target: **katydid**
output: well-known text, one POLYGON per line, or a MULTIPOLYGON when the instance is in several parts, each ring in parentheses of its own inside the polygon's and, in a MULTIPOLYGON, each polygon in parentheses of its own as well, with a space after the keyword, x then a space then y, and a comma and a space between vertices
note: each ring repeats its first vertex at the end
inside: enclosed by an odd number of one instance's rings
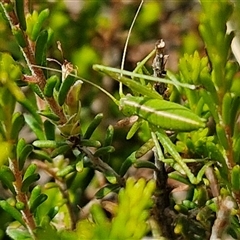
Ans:
MULTIPOLYGON (((146 96, 140 97, 132 96, 128 94, 119 100, 112 96, 111 94, 101 87, 93 83, 74 74, 69 73, 69 75, 88 83, 92 85, 100 90, 109 96, 119 107, 122 112, 127 116, 136 115, 154 125, 160 128, 167 130, 186 131, 190 131, 205 127, 204 120, 198 116, 189 109, 179 104, 161 99, 161 95, 146 86, 142 86, 138 83, 131 79, 124 76, 118 78, 118 81, 130 87, 137 91, 141 94, 146 96)), ((108 72, 108 67, 101 66, 101 70, 108 72)), ((151 77, 141 74, 136 74, 144 78, 151 77)), ((54 70, 46 67, 38 66, 34 66, 50 70, 54 70)), ((168 84, 170 82, 175 85, 177 83, 168 80, 168 84)), ((195 87, 194 85, 186 85, 190 88, 195 87)), ((155 81, 160 79, 152 77, 155 81)), ((61 70, 56 70, 54 71, 61 72, 61 70)))
POLYGON ((120 100, 120 108, 125 115, 136 115, 144 119, 150 123, 163 129, 167 130, 186 131, 190 131, 205 127, 204 121, 190 110, 181 105, 171 102, 165 100, 146 98, 147 97, 142 97, 126 96, 120 100))
MULTIPOLYGON (((133 72, 123 70, 125 53, 123 57, 121 69, 118 69, 100 65, 94 65, 93 69, 108 75, 120 83, 120 87, 119 91, 120 95, 120 100, 117 99, 105 89, 90 81, 73 74, 74 71, 68 71, 68 77, 75 78, 75 82, 78 79, 90 84, 103 92, 113 100, 123 114, 129 117, 136 115, 140 118, 145 120, 151 125, 156 127, 152 129, 159 129, 156 131, 170 130, 187 132, 200 129, 205 127, 205 121, 198 116, 189 109, 179 104, 164 100, 161 94, 165 94, 167 84, 171 84, 178 87, 188 88, 192 90, 196 90, 197 86, 179 82, 178 81, 164 78, 166 73, 165 69, 166 57, 163 52, 163 46, 161 41, 152 52, 141 61, 133 72), (155 71, 154 76, 145 75, 139 73, 148 59, 149 59, 156 53, 155 61, 153 67, 155 71), (153 81, 156 86, 162 86, 163 92, 161 89, 160 94, 151 87, 147 85, 143 85, 140 81, 136 81, 136 79, 143 79, 147 81, 153 81), (124 84, 134 92, 138 93, 140 96, 133 96, 128 94, 124 97, 121 85, 124 84)), ((188 177, 191 183, 196 184, 200 179, 196 179, 181 157, 174 152, 173 157, 175 162, 188 177)), ((67 104, 62 96, 67 96, 67 92, 71 86, 65 89, 64 82, 69 80, 64 78, 65 79, 61 84, 60 88, 56 90, 56 94, 61 101, 60 100, 60 105, 67 104), (59 96, 59 89, 61 90, 60 99, 59 96)), ((166 141, 165 146, 169 146, 168 142, 170 139, 166 140, 158 135, 159 140, 163 146, 162 141, 166 141)), ((47 67, 35 66, 43 69, 54 70, 47 67)), ((61 70, 55 70, 56 72, 65 73, 61 70)), ((124 53, 126 52, 127 41, 126 43, 124 53)), ((70 85, 74 84, 74 81, 70 84, 70 85)), ((172 153, 169 147, 170 154, 172 153)))

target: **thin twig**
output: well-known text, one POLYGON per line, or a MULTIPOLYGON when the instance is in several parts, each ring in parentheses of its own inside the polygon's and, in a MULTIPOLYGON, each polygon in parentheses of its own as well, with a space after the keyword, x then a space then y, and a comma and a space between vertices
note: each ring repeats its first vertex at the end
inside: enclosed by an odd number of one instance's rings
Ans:
POLYGON ((158 224, 162 236, 166 239, 170 240, 174 239, 174 235, 173 226, 172 224, 173 220, 171 215, 168 210, 170 205, 170 200, 169 196, 170 192, 168 188, 167 183, 168 176, 166 171, 164 161, 163 163, 164 156, 160 145, 156 135, 153 131, 151 134, 154 142, 155 146, 153 150, 154 154, 154 158, 155 166, 157 167, 158 171, 156 171, 154 176, 156 180, 156 190, 157 188, 155 195, 155 208, 153 209, 153 213, 156 220, 158 224))
POLYGON ((111 173, 116 179, 116 180, 120 186, 123 186, 124 184, 124 182, 122 178, 116 173, 114 169, 109 166, 109 165, 102 161, 99 157, 95 157, 93 154, 87 147, 83 146, 84 147, 80 147, 80 148, 87 156, 89 158, 95 169, 101 172, 106 173, 111 173))
MULTIPOLYGON (((18 19, 14 11, 15 10, 8 11, 5 9, 4 4, 12 4, 9 0, 5 0, 2 2, 0 2, 2 8, 6 17, 7 18, 11 28, 12 30, 14 27, 18 27, 20 32, 21 30, 25 40, 26 46, 27 47, 23 47, 19 46, 22 52, 28 66, 32 74, 32 77, 36 79, 36 83, 41 91, 43 92, 44 88, 46 84, 46 79, 42 70, 42 69, 32 66, 36 65, 34 53, 34 49, 35 43, 30 40, 24 31, 23 31, 19 28, 19 24, 18 19)), ((46 98, 46 102, 47 102, 51 110, 58 116, 59 116, 59 124, 65 124, 67 120, 65 115, 62 109, 57 103, 53 97, 48 97, 50 98, 46 98)))
POLYGON ((50 176, 54 178, 55 182, 57 185, 63 197, 66 201, 65 204, 68 210, 68 211, 70 218, 71 229, 73 230, 75 227, 77 219, 76 220, 76 215, 73 210, 71 201, 70 200, 69 192, 66 190, 67 188, 65 183, 62 178, 61 178, 56 175, 56 171, 55 171, 51 168, 45 163, 41 161, 35 160, 33 161, 31 161, 35 164, 41 169, 42 169, 47 172, 50 176))
POLYGON ((30 211, 28 203, 28 198, 26 194, 27 193, 22 192, 22 173, 19 169, 18 166, 18 162, 15 160, 9 159, 9 166, 15 177, 15 182, 13 182, 13 184, 16 194, 16 199, 18 202, 22 202, 24 205, 25 206, 23 210, 21 210, 22 216, 27 228, 33 239, 36 239, 34 232, 36 225, 33 216, 30 211))
POLYGON ((220 202, 219 209, 217 212, 217 217, 212 228, 212 232, 211 235, 210 240, 221 240, 225 231, 229 225, 230 224, 231 212, 234 206, 234 203, 232 199, 228 196, 220 202))

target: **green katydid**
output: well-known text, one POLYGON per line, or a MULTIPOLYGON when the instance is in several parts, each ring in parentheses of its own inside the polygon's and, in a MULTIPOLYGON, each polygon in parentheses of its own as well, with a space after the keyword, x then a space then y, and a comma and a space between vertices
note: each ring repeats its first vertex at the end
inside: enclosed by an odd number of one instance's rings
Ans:
MULTIPOLYGON (((168 130, 184 131, 186 132, 206 127, 205 126, 204 120, 195 114, 189 109, 179 104, 163 100, 162 96, 153 89, 152 88, 142 84, 145 81, 136 81, 136 79, 142 79, 148 81, 154 81, 154 83, 158 83, 171 84, 178 87, 188 88, 192 90, 198 89, 195 85, 192 85, 178 82, 174 79, 168 79, 157 76, 152 76, 141 74, 139 73, 148 59, 149 59, 156 53, 156 49, 155 49, 139 63, 133 72, 123 70, 124 55, 123 54, 122 68, 120 69, 113 68, 100 65, 94 65, 93 69, 108 75, 116 80, 120 83, 120 98, 119 100, 114 97, 106 90, 92 82, 82 78, 68 71, 68 76, 73 78, 82 80, 82 81, 90 84, 103 92, 113 100, 115 104, 119 106, 120 110, 127 116, 137 115, 139 117, 145 120, 152 125, 156 126, 161 132, 161 129, 168 130), (122 91, 122 83, 135 92, 142 96, 138 96, 124 95, 122 91)), ((182 172, 183 170, 193 184, 198 182, 187 166, 181 158, 174 158, 176 165, 180 166, 182 172)), ((64 85, 60 86, 62 92, 66 97, 69 87, 64 91, 64 85)), ((54 70, 46 67, 39 67, 48 70, 54 70)), ((54 71, 62 73, 62 70, 56 70, 54 71)), ((124 53, 126 50, 127 41, 126 43, 124 53)), ((67 82, 67 79, 63 80, 67 82)))
MULTIPOLYGON (((123 76, 118 79, 121 82, 133 88, 137 91, 146 97, 138 97, 126 95, 119 100, 115 98, 108 92, 104 89, 97 85, 85 79, 79 77, 73 74, 73 76, 96 87, 102 91, 110 97, 119 107, 122 112, 127 116, 137 115, 139 117, 147 121, 151 124, 159 128, 158 131, 161 131, 161 129, 169 130, 184 131, 188 132, 194 130, 205 127, 205 124, 203 120, 189 109, 179 104, 161 99, 162 97, 157 93, 153 90, 145 86, 141 86, 141 84, 129 78, 123 76), (156 93, 156 99, 154 97, 156 93)), ((200 177, 195 177, 191 172, 185 162, 181 158, 179 154, 178 157, 173 157, 176 162, 173 166, 182 171, 179 172, 184 171, 187 176, 192 184, 196 184, 200 182, 200 177)), ((140 76, 144 78, 145 74, 140 76)))
POLYGON ((163 129, 168 130, 189 131, 198 129, 205 126, 204 121, 195 114, 188 109, 178 104, 171 102, 163 100, 141 97, 127 96, 120 99, 120 108, 125 115, 137 115, 142 118, 146 120, 150 123, 163 129))
MULTIPOLYGON (((105 93, 107 95, 118 105, 123 114, 127 116, 137 115, 147 121, 151 124, 163 129, 168 130, 186 131, 190 131, 205 127, 204 120, 195 114, 189 109, 179 104, 172 102, 167 101, 162 99, 161 95, 152 89, 124 76, 120 76, 120 71, 117 69, 110 68, 112 72, 108 72, 109 67, 101 66, 101 70, 108 73, 110 75, 114 74, 114 78, 128 87, 144 96, 142 97, 138 97, 132 96, 128 94, 124 96, 119 100, 112 96, 111 94, 101 87, 93 83, 74 74, 69 73, 69 75, 81 80, 94 86, 105 93), (116 74, 114 71, 116 70, 116 74)), ((133 74, 132 76, 136 77, 140 77, 144 79, 152 79, 155 81, 159 81, 159 79, 155 77, 148 76, 141 74, 133 74)), ((175 85, 177 85, 176 82, 172 82, 169 80, 164 79, 162 80, 175 85)), ((196 86, 186 84, 185 88, 186 87, 193 88, 196 86)), ((49 70, 54 70, 47 67, 35 66, 49 70)), ((61 72, 61 70, 56 70, 54 71, 61 72)), ((123 71, 124 75, 127 71, 123 71)))
MULTIPOLYGON (((121 99, 118 100, 112 96, 109 92, 97 85, 85 79, 81 78, 73 73, 73 69, 67 72, 67 76, 62 76, 66 79, 62 83, 58 95, 58 99, 59 105, 63 105, 66 96, 70 88, 74 83, 73 78, 82 80, 98 88, 107 95, 119 106, 120 110, 128 116, 136 115, 156 126, 166 130, 189 131, 196 130, 206 126, 203 120, 188 109, 176 103, 163 100, 161 95, 151 88, 138 82, 133 79, 128 78, 129 76, 132 78, 138 78, 150 81, 153 81, 158 84, 172 84, 175 86, 184 87, 195 90, 197 86, 169 80, 158 76, 152 76, 140 74, 137 72, 145 65, 143 64, 159 50, 156 48, 140 62, 134 72, 131 72, 123 70, 128 41, 130 37, 130 34, 137 16, 145 0, 142 0, 135 15, 129 31, 124 49, 122 60, 121 69, 112 68, 100 65, 94 65, 93 69, 104 73, 120 82, 119 92, 121 99), (142 98, 126 95, 125 97, 122 91, 122 83, 128 87, 133 91, 143 96, 142 98), (66 84, 66 81, 69 82, 67 77, 71 79, 72 80, 70 84, 66 84)), ((56 70, 64 74, 64 66, 72 65, 66 61, 65 61, 61 70, 56 70)), ((45 89, 47 93, 48 84, 48 80, 45 89)), ((50 87, 52 93, 52 84, 49 82, 50 87)), ((44 69, 53 70, 45 67, 40 67, 44 69)), ((164 67, 164 63, 160 67, 164 67)))

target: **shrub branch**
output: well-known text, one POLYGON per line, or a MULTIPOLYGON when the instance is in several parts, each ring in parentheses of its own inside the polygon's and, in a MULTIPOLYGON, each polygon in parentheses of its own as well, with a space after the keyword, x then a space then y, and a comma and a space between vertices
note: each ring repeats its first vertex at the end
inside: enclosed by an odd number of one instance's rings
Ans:
MULTIPOLYGON (((33 79, 34 77, 35 82, 41 91, 43 92, 44 88, 46 84, 46 79, 43 72, 40 68, 35 67, 31 66, 36 64, 34 53, 34 49, 35 43, 30 40, 24 31, 19 28, 19 22, 17 17, 14 11, 13 10, 7 11, 4 5, 9 5, 13 4, 9 0, 5 0, 1 3, 0 3, 6 17, 9 23, 12 31, 14 27, 17 27, 19 31, 22 31, 22 34, 24 38, 25 44, 26 42, 26 47, 21 47, 19 44, 19 46, 29 68, 31 72, 32 76, 33 79)), ((53 97, 52 97, 45 98, 46 101, 52 111, 58 116, 59 116, 59 124, 65 124, 67 120, 62 108, 60 107, 53 97)))

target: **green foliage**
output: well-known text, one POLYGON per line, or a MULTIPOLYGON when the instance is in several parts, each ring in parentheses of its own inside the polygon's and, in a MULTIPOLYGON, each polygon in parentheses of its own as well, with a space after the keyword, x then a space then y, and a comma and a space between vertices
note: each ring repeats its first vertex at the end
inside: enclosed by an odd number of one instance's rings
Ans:
POLYGON ((89 236, 84 235, 87 233, 82 232, 83 226, 86 228, 86 221, 84 220, 79 222, 77 228, 77 234, 79 238, 90 239, 141 239, 149 231, 149 227, 146 221, 148 219, 149 215, 148 209, 154 204, 151 198, 155 188, 155 182, 152 180, 147 183, 144 179, 140 179, 136 182, 133 178, 128 178, 126 184, 125 188, 122 188, 118 194, 119 202, 114 208, 114 217, 111 222, 109 220, 99 205, 93 205, 91 211, 94 223, 88 222, 88 228, 92 229, 90 235, 88 231, 89 236), (124 225, 125 231, 121 231, 124 225))
MULTIPOLYGON (((23 56, 14 52, 14 46, 9 45, 0 54, 0 150, 1 212, 6 220, 1 220, 0 240, 8 237, 15 239, 141 239, 147 236, 157 239, 221 239, 225 236, 240 239, 239 209, 240 205, 240 157, 239 153, 240 139, 239 116, 239 63, 235 61, 232 54, 237 54, 230 48, 235 33, 227 31, 227 23, 238 8, 229 1, 213 2, 201 1, 201 9, 199 30, 207 53, 203 55, 196 47, 202 44, 191 44, 194 33, 183 39, 183 55, 179 60, 178 71, 174 73, 164 70, 167 58, 164 40, 157 42, 155 48, 147 56, 137 60, 136 53, 132 54, 136 68, 129 71, 99 64, 115 65, 112 51, 119 55, 117 46, 124 42, 115 33, 116 29, 127 30, 130 20, 124 18, 134 5, 109 3, 104 1, 86 1, 82 7, 80 17, 68 14, 62 1, 44 8, 44 3, 39 4, 38 10, 28 11, 25 1, 0 1, 1 12, 0 27, 10 26, 13 38, 7 42, 17 44, 23 56), (100 81, 99 72, 118 81, 119 87, 118 94, 116 88, 100 81), (55 62, 62 66, 60 70, 47 67, 55 62), (111 9, 115 19, 111 22, 106 12, 111 9), (152 71, 147 61, 155 55, 152 71), (124 116, 128 117, 116 123, 115 119, 124 116), (73 60, 77 67, 67 61, 65 57, 73 60), (109 99, 97 96, 104 93, 109 99), (54 59, 60 57, 62 64, 54 59), (81 37, 76 35, 81 29, 81 37), (62 41, 57 42, 55 35, 62 41)), ((140 38, 133 31, 131 44, 139 44, 147 38, 153 38, 154 31, 147 30, 155 27, 159 13, 164 14, 164 5, 158 1, 145 1, 136 23, 136 28, 140 38)), ((1 34, 0 39, 7 38, 8 34, 1 34)), ((185 7, 179 3, 180 9, 185 7)))

